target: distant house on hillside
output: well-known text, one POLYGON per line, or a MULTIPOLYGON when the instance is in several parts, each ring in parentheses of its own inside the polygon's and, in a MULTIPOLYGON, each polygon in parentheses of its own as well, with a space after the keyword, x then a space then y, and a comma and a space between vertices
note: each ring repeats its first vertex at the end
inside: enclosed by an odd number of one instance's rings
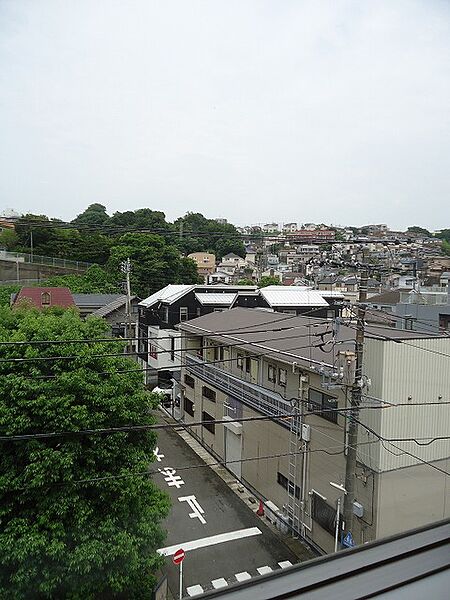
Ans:
POLYGON ((15 297, 12 304, 14 307, 25 306, 29 306, 40 309, 49 308, 58 306, 64 308, 75 307, 76 305, 70 289, 66 287, 23 287, 15 297))

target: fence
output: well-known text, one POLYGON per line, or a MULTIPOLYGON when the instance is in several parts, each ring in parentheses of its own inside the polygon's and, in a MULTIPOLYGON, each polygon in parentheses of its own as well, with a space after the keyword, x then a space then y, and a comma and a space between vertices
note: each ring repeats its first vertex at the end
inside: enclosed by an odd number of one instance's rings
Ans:
POLYGON ((75 261, 67 259, 56 258, 15 252, 9 252, 5 250, 0 250, 0 260, 13 262, 19 264, 33 264, 64 269, 70 269, 83 271, 87 269, 92 263, 81 261, 75 261))

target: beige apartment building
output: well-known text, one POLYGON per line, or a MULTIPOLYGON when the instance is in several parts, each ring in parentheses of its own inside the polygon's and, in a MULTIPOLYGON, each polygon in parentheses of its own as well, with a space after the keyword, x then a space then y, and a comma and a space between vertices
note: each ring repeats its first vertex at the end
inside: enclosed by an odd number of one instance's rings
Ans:
POLYGON ((216 263, 216 258, 214 254, 203 252, 196 252, 188 255, 188 258, 192 259, 196 263, 197 267, 197 271, 199 275, 204 277, 206 283, 209 275, 214 274, 216 263))
MULTIPOLYGON (((345 481, 349 395, 353 376, 355 324, 340 325, 339 332, 331 320, 290 316, 251 309, 238 308, 220 313, 214 313, 180 324, 183 338, 181 418, 187 423, 202 421, 202 425, 192 426, 192 433, 246 486, 265 501, 268 515, 281 526, 288 525, 325 553, 334 550, 337 500, 344 494, 329 483, 343 485, 345 481), (225 424, 213 423, 225 419, 225 424)), ((359 425, 352 538, 358 544, 448 517, 450 513, 448 474, 450 470, 450 443, 448 439, 450 406, 443 403, 450 388, 450 338, 370 326, 366 330, 362 403, 358 419, 359 425)))

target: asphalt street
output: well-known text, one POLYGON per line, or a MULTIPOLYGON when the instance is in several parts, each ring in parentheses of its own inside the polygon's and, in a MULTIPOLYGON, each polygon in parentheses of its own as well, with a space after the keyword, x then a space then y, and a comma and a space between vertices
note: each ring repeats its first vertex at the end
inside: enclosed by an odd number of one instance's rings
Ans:
POLYGON ((264 521, 248 508, 213 470, 206 466, 200 457, 172 429, 165 429, 158 432, 158 461, 152 464, 162 471, 154 476, 154 482, 171 496, 172 509, 164 524, 167 530, 167 537, 164 548, 169 585, 174 597, 178 598, 179 568, 172 563, 172 556, 176 549, 182 548, 187 552, 183 564, 183 593, 187 598, 195 593, 234 583, 240 579, 257 576, 262 573, 280 569, 279 562, 290 561, 293 565, 297 558, 282 541, 265 525, 264 521))

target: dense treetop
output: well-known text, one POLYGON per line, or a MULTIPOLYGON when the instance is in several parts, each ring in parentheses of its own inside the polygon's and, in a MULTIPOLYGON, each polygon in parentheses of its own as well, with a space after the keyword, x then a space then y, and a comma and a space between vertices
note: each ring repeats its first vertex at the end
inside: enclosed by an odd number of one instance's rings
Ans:
MULTIPOLYGON (((15 599, 30 598, 150 598, 154 579, 153 575, 162 561, 155 551, 165 539, 159 523, 168 513, 168 499, 152 482, 146 473, 153 458, 156 436, 153 431, 145 431, 83 436, 65 435, 55 438, 2 442, 0 459, 0 597, 15 599)), ((121 355, 124 347, 122 342, 79 344, 68 340, 105 337, 105 323, 95 317, 82 321, 74 311, 58 309, 37 310, 0 307, 0 341, 67 340, 59 345, 0 345, 0 359, 39 359, 56 355, 74 357, 63 360, 41 360, 21 362, 0 362, 0 427, 3 435, 32 434, 36 432, 63 432, 134 425, 151 425, 154 421, 150 410, 155 399, 145 391, 137 364, 121 355), (125 376, 118 371, 134 370, 125 376)))

